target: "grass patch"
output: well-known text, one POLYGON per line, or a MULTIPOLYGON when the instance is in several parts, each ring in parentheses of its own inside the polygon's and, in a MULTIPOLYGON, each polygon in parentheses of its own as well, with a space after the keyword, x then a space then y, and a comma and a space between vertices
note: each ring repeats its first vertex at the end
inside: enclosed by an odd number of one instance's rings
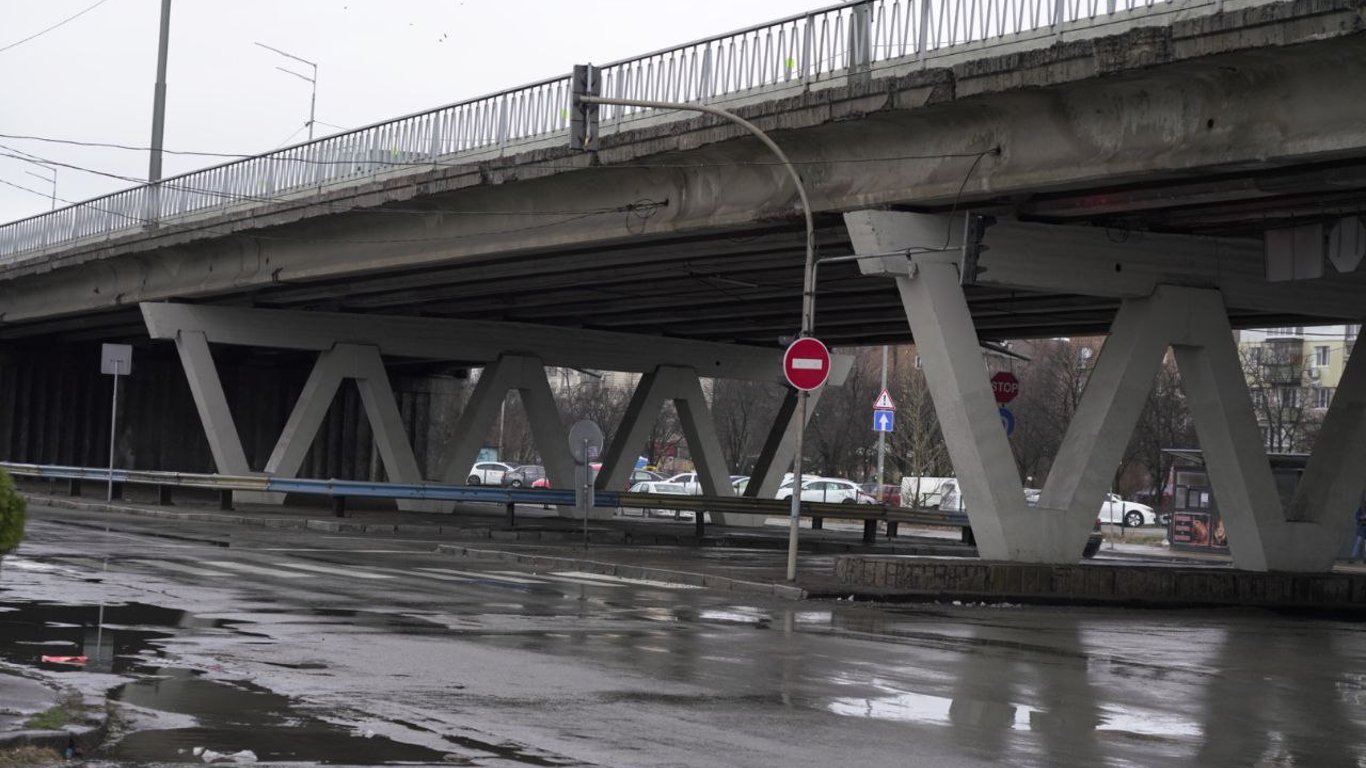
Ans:
POLYGON ((9 750, 0 750, 0 768, 17 768, 42 765, 58 764, 64 761, 63 756, 53 749, 25 746, 9 750))
POLYGON ((1127 531, 1123 533, 1110 532, 1104 533, 1104 540, 1109 541, 1142 545, 1161 546, 1166 539, 1166 532, 1127 531))
POLYGON ((70 723, 82 721, 85 713, 85 706, 82 696, 76 692, 67 695, 57 704, 49 709, 30 718, 25 724, 26 728, 36 730, 60 730, 70 723))

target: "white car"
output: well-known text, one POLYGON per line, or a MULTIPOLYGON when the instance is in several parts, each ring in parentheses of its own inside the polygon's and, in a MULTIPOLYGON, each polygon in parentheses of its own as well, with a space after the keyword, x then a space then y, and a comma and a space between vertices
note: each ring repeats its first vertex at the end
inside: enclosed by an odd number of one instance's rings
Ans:
POLYGON ((515 469, 511 465, 500 462, 477 462, 472 467, 467 478, 467 485, 501 485, 505 474, 515 469))
MULTIPOLYGON (((671 495, 691 495, 682 484, 669 481, 644 481, 633 484, 627 492, 634 493, 660 494, 671 495)), ((692 519, 693 511, 657 508, 640 510, 647 515, 657 515, 672 516, 676 519, 692 519)), ((623 514, 634 514, 627 511, 623 507, 623 514)))
MULTIPOLYGON (((860 503, 871 504, 876 503, 875 498, 864 492, 852 481, 840 479, 815 477, 805 480, 802 485, 801 500, 805 502, 836 503, 860 503)), ((775 497, 779 500, 791 500, 793 482, 789 480, 782 485, 775 497)))
POLYGON ((702 495, 703 491, 697 473, 693 472, 681 473, 667 479, 667 483, 681 484, 685 489, 685 493, 693 495, 702 495))
MULTIPOLYGON (((1154 526, 1158 524, 1158 519, 1154 511, 1150 506, 1134 502, 1124 501, 1118 494, 1107 493, 1098 516, 1102 523, 1119 524, 1130 527, 1154 526)), ((1025 489, 1026 504, 1031 507, 1037 504, 1041 491, 1034 489, 1025 489)))
POLYGON ((1134 502, 1125 501, 1116 493, 1107 493, 1099 515, 1102 522, 1113 524, 1121 524, 1127 527, 1154 526, 1158 524, 1158 518, 1150 506, 1134 502))

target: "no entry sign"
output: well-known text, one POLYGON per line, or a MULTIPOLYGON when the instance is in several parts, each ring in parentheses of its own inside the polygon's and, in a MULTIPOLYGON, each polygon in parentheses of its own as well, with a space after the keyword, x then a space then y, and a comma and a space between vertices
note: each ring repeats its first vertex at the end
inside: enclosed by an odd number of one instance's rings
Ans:
POLYGON ((783 362, 785 378, 795 388, 801 390, 813 390, 823 385, 828 377, 830 369, 830 353, 823 343, 814 338, 804 337, 796 340, 790 344, 785 353, 783 362))
POLYGON ((1011 402, 1019 394, 1020 386, 1018 379, 1013 373, 1003 371, 997 373, 991 377, 991 385, 996 402, 1003 404, 1011 402))

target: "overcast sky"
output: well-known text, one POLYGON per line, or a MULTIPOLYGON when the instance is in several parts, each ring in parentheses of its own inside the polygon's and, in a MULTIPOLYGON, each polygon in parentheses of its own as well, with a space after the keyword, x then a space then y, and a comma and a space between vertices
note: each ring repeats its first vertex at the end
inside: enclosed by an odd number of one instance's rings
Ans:
MULTIPOLYGON (((309 75, 309 68, 253 45, 262 42, 318 64, 317 119, 319 136, 459 101, 569 72, 573 64, 611 61, 834 4, 833 0, 687 0, 683 3, 616 0, 172 0, 165 145, 166 149, 254 154, 305 140, 310 85, 275 68, 281 65, 309 75)), ((125 144, 144 148, 149 144, 160 0, 10 0, 0 3, 0 134, 125 144), (15 43, 93 6, 86 14, 27 42, 15 43)), ((141 180, 148 172, 148 154, 0 137, 0 155, 21 153, 141 180)), ((0 223, 47 211, 50 171, 8 157, 0 156, 0 223)), ((58 197, 77 202, 130 184, 59 166, 56 172, 58 197)), ((210 159, 166 156, 165 176, 215 164, 210 159)))

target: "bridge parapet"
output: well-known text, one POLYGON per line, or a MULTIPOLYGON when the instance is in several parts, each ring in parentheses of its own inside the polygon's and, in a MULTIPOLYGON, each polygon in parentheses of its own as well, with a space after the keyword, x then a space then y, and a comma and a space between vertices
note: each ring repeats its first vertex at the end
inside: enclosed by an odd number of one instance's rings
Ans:
MULTIPOLYGON (((604 65, 601 69, 604 95, 616 98, 721 103, 773 98, 936 62, 942 64, 967 54, 990 55, 1007 47, 1047 47, 1066 35, 1102 34, 1138 24, 1160 24, 1173 17, 1214 13, 1224 8, 1221 0, 865 0, 821 9, 604 65)), ((138 186, 0 226, 0 267, 155 227, 185 226, 207 215, 368 183, 387 176, 424 172, 445 165, 463 165, 541 146, 558 146, 566 141, 570 116, 570 78, 566 75, 319 139, 315 141, 138 186)), ((603 132, 623 131, 645 119, 687 119, 686 115, 663 117, 638 108, 607 107, 602 114, 603 132)))

